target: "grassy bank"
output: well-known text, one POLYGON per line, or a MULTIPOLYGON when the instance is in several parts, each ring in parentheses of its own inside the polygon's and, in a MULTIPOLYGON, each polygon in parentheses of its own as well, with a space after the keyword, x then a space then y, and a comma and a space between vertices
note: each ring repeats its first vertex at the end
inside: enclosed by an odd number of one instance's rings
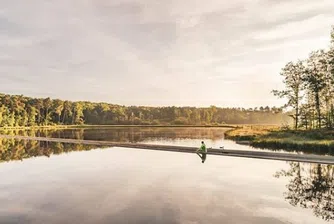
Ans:
POLYGON ((326 154, 334 155, 334 130, 300 130, 296 131, 294 130, 282 129, 277 126, 244 126, 231 130, 226 133, 226 137, 233 140, 243 142, 243 143, 248 142, 251 146, 259 148, 266 148, 276 150, 281 150, 301 152, 307 153, 326 154))
POLYGON ((273 131, 279 130, 280 128, 279 126, 271 125, 244 125, 240 126, 237 126, 237 127, 226 132, 226 137, 229 139, 237 141, 251 141, 255 139, 256 137, 265 135, 273 131))

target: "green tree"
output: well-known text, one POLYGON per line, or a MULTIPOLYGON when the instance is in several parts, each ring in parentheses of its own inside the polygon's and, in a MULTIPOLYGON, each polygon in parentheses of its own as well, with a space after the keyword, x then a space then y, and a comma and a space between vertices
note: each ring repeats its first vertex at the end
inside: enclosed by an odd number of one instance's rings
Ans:
POLYGON ((72 107, 71 102, 67 101, 64 102, 63 115, 62 122, 64 125, 65 123, 68 124, 70 123, 65 119, 70 118, 71 118, 73 113, 72 112, 72 107))
POLYGON ((274 95, 275 95, 281 98, 288 98, 288 103, 284 106, 287 107, 292 107, 294 111, 294 117, 293 115, 295 129, 298 129, 299 118, 300 112, 299 110, 302 97, 303 81, 305 72, 305 68, 302 62, 298 61, 297 63, 290 62, 282 69, 281 76, 283 76, 285 86, 285 90, 279 91, 275 90, 273 91, 274 95))
POLYGON ((31 126, 35 126, 36 124, 36 115, 38 114, 37 110, 34 106, 30 105, 29 105, 27 109, 28 113, 27 115, 28 117, 28 125, 31 126))
POLYGON ((73 104, 73 115, 72 124, 82 124, 83 122, 83 107, 81 103, 80 102, 76 102, 74 103, 73 104))
POLYGON ((41 125, 42 121, 43 119, 44 121, 43 111, 42 113, 43 105, 43 100, 41 99, 33 99, 33 102, 32 103, 35 108, 36 108, 37 118, 37 124, 40 125, 41 125))
POLYGON ((329 106, 330 107, 329 112, 329 127, 332 128, 334 127, 334 26, 332 26, 331 35, 331 43, 329 51, 327 52, 328 62, 328 80, 330 80, 328 84, 326 85, 330 88, 329 93, 330 97, 329 106))
POLYGON ((6 114, 5 116, 6 111, 6 107, 3 105, 1 105, 0 110, 0 126, 4 126, 3 125, 5 118, 6 114))
POLYGON ((47 98, 43 100, 43 108, 45 113, 44 116, 44 124, 47 125, 49 124, 51 120, 50 111, 50 110, 52 106, 52 102, 50 98, 47 98))
POLYGON ((317 112, 317 127, 321 129, 321 94, 322 90, 326 87, 326 80, 325 80, 327 69, 326 53, 322 50, 318 50, 320 51, 315 51, 310 54, 310 56, 307 61, 306 74, 304 78, 305 84, 307 89, 308 88, 314 95, 316 112, 317 112))
POLYGON ((58 99, 54 100, 53 99, 53 104, 52 109, 57 117, 57 121, 59 125, 61 122, 61 115, 63 111, 64 107, 64 105, 63 101, 62 101, 58 99))

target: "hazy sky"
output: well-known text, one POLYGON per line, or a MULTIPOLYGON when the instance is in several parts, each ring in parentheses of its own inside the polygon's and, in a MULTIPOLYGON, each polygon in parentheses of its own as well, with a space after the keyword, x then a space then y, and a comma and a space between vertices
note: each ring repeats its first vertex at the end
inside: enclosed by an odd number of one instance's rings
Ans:
POLYGON ((306 57, 310 51, 328 46, 330 29, 334 22, 334 0, 155 0, 1 0, 0 17, 0 92, 33 96, 80 100, 102 101, 128 105, 151 105, 238 106, 249 107, 265 105, 275 106, 281 103, 269 93, 273 89, 282 87, 279 74, 281 67, 288 61, 306 57))

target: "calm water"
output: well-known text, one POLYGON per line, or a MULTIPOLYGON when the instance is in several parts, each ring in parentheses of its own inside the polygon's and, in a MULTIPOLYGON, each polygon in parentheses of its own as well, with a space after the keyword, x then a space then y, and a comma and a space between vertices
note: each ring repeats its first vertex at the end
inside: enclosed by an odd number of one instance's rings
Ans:
MULTIPOLYGON (((334 219, 334 170, 333 166, 213 156, 209 156, 203 165, 195 154, 188 154, 117 148, 100 148, 91 146, 31 141, 1 140, 0 185, 0 223, 117 223, 183 223, 217 223, 303 224, 332 223, 334 219)), ((147 142, 197 146, 199 141, 204 139, 209 146, 229 145, 231 147, 238 147, 232 142, 226 141, 216 131, 204 130, 185 130, 180 133, 171 132, 171 130, 150 131, 146 130, 137 130, 132 133, 122 131, 120 135, 124 141, 147 142), (192 131, 196 131, 197 136, 191 135, 192 131)), ((88 139, 100 138, 110 140, 118 140, 115 135, 104 134, 89 135, 85 133, 78 137, 88 139)), ((62 136, 72 137, 70 131, 62 136)))
MULTIPOLYGON (((112 141, 119 142, 145 143, 174 145, 199 147, 202 140, 206 143, 207 147, 218 148, 223 146, 227 149, 244 150, 253 150, 270 151, 272 150, 258 149, 243 145, 238 145, 233 141, 225 139, 225 132, 229 129, 221 128, 156 128, 146 127, 142 128, 136 127, 119 127, 121 128, 87 129, 72 129, 50 130, 18 130, 2 131, 1 134, 18 135, 29 136, 76 139, 112 141)), ((285 152, 280 150, 277 152, 285 152)), ((287 152, 291 154, 295 152, 287 152)))

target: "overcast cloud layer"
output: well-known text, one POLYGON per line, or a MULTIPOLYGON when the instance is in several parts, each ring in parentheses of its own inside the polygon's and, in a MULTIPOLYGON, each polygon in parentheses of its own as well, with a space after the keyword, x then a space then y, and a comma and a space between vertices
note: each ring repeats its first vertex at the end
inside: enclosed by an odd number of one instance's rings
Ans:
POLYGON ((334 23, 334 0, 235 0, 231 1, 219 0, 82 0, 17 0, 2 0, 0 10, 0 92, 14 94, 75 100, 103 101, 128 105, 183 105, 206 106, 212 105, 249 107, 264 105, 279 105, 280 101, 271 95, 270 90, 282 87, 279 73, 281 68, 288 61, 306 57, 312 50, 328 47, 330 28, 334 23))

